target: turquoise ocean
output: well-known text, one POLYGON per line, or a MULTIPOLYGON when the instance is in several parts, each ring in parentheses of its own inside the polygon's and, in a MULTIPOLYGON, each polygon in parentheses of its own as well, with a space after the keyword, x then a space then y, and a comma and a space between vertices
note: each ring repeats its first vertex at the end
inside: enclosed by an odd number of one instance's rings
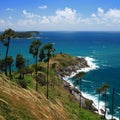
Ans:
MULTIPOLYGON (((94 70, 91 70, 87 72, 86 73, 82 80, 82 91, 85 96, 90 98, 95 101, 96 107, 97 105, 97 99, 98 97, 96 93, 96 89, 100 86, 105 83, 110 85, 110 89, 108 92, 108 96, 107 101, 108 99, 107 106, 107 117, 111 118, 110 117, 111 111, 111 106, 112 92, 113 88, 115 89, 114 102, 114 116, 118 118, 119 118, 120 114, 120 32, 71 32, 64 31, 60 32, 40 32, 40 34, 36 36, 36 39, 40 39, 43 44, 46 43, 52 43, 55 49, 56 49, 56 53, 60 53, 60 52, 69 54, 73 56, 78 56, 85 57, 89 58, 86 60, 90 60, 94 66, 96 66, 94 70)), ((15 58, 18 53, 22 53, 27 60, 29 60, 28 64, 34 63, 34 60, 31 54, 29 54, 29 46, 33 39, 34 38, 28 39, 21 39, 17 38, 19 39, 12 39, 10 44, 10 48, 9 55, 11 55, 15 58)), ((5 52, 6 48, 0 42, 0 57, 3 58, 5 57, 5 52)), ((103 98, 101 96, 101 108, 105 109, 104 108, 103 98)), ((74 81, 68 77, 68 81, 70 82, 74 81)))

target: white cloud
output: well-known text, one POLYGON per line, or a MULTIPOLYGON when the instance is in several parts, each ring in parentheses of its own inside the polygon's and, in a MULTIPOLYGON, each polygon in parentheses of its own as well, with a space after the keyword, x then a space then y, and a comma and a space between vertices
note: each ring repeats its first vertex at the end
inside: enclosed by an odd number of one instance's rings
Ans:
POLYGON ((4 23, 4 20, 0 19, 0 23, 4 23))
POLYGON ((41 19, 39 21, 39 23, 43 24, 47 24, 51 22, 49 20, 46 16, 45 16, 41 17, 41 19))
POLYGON ((5 21, 1 19, 0 20, 0 25, 1 27, 4 23, 5 25, 5 21))
POLYGON ((10 16, 7 18, 10 20, 12 20, 12 17, 10 16))
POLYGON ((32 20, 19 20, 17 24, 20 26, 32 25, 36 25, 37 24, 36 21, 32 20))
MULTIPOLYGON (((24 9, 22 12, 24 16, 25 17, 20 19, 22 20, 16 20, 18 21, 14 22, 14 18, 13 20, 11 15, 9 18, 10 21, 12 19, 13 24, 10 25, 12 25, 16 28, 25 29, 44 30, 120 30, 120 9, 110 9, 106 11, 102 8, 99 7, 96 11, 87 17, 81 16, 83 17, 78 16, 82 13, 78 13, 78 11, 74 9, 67 7, 63 8, 65 9, 58 9, 56 10, 54 15, 48 16, 42 16, 39 14, 33 13, 28 11, 24 9)), ((1 19, 0 22, 0 26, 1 24, 3 25, 4 23, 9 26, 9 22, 5 21, 1 19)))
POLYGON ((104 10, 102 8, 98 8, 98 16, 102 16, 104 14, 104 10))
POLYGON ((40 9, 47 9, 47 5, 44 5, 42 6, 37 7, 40 9))
POLYGON ((36 20, 34 19, 38 18, 36 19, 40 22, 39 23, 43 24, 42 23, 46 24, 44 23, 48 23, 63 24, 75 24, 79 22, 79 18, 77 14, 76 10, 71 10, 73 9, 67 7, 63 10, 56 10, 55 14, 56 13, 54 16, 42 16, 32 13, 28 12, 25 10, 23 10, 23 15, 27 18, 36 20))
POLYGON ((25 17, 30 18, 40 17, 42 16, 32 13, 28 12, 25 10, 22 11, 22 12, 25 17))
POLYGON ((33 18, 35 15, 26 11, 27 10, 23 10, 23 15, 24 15, 29 18, 33 18))
POLYGON ((48 23, 65 25, 69 25, 86 24, 84 25, 89 24, 96 24, 96 25, 100 24, 104 24, 105 26, 109 24, 110 25, 119 24, 120 22, 120 10, 118 9, 110 9, 106 12, 104 12, 104 9, 100 8, 98 8, 96 13, 92 13, 88 18, 80 18, 80 17, 76 10, 74 9, 73 9, 66 7, 66 8, 62 10, 60 9, 56 10, 55 15, 53 16, 40 16, 40 15, 28 12, 25 10, 23 10, 23 15, 27 18, 31 19, 37 23, 38 22, 40 24, 48 24, 48 23))
POLYGON ((108 25, 109 23, 110 26, 114 26, 114 24, 118 24, 120 27, 120 9, 110 9, 105 13, 103 9, 102 8, 98 8, 97 14, 92 13, 94 14, 90 15, 95 18, 94 21, 96 19, 97 20, 96 23, 104 23, 104 25, 108 25))
POLYGON ((51 20, 51 22, 55 23, 68 24, 74 24, 79 22, 79 16, 77 14, 76 10, 72 10, 72 9, 67 7, 63 10, 56 10, 56 15, 55 16, 51 16, 47 17, 51 20))
POLYGON ((96 14, 93 13, 92 15, 91 13, 91 17, 96 17, 96 14))
POLYGON ((11 8, 6 8, 6 11, 11 11, 11 12, 15 10, 11 8))

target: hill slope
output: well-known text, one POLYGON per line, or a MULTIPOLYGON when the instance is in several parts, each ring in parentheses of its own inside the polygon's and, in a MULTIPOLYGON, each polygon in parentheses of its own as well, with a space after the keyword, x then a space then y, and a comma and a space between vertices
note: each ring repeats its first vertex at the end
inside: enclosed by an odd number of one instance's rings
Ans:
POLYGON ((59 101, 56 101, 56 104, 54 104, 48 100, 46 99, 45 95, 41 93, 37 93, 33 90, 32 89, 26 90, 18 87, 15 83, 11 83, 11 82, 7 80, 5 76, 3 77, 0 76, 0 120, 48 120, 46 119, 53 120, 65 120, 69 119, 66 111, 62 105, 59 101))
MULTIPOLYGON (((68 55, 61 55, 59 54, 54 57, 50 62, 49 79, 49 100, 47 100, 45 96, 46 92, 46 85, 39 85, 39 89, 38 92, 34 91, 35 87, 34 72, 33 75, 29 74, 26 74, 24 80, 29 81, 31 85, 27 85, 32 88, 25 89, 21 88, 15 83, 17 74, 15 73, 14 79, 13 81, 15 82, 10 81, 5 75, 0 73, 0 120, 101 120, 101 116, 98 115, 88 110, 79 107, 79 104, 74 97, 70 92, 64 85, 62 80, 58 78, 65 75, 70 73, 68 73, 68 71, 70 72, 74 70, 78 69, 76 65, 79 61, 79 59, 76 59, 68 55), (51 65, 56 64, 58 65, 55 68, 51 65)), ((38 66, 42 68, 44 75, 46 71, 46 63, 39 63, 39 65, 38 66)), ((42 79, 40 76, 40 81, 42 81, 42 79)), ((83 62, 83 59, 82 61, 79 62, 83 62)))

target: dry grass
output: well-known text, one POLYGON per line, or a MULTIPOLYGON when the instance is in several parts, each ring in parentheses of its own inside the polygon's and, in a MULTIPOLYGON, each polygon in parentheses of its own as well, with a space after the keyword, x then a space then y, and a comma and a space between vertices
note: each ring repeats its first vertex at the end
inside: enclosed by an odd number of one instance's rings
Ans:
MULTIPOLYGON (((26 90, 26 89, 19 88, 15 83, 11 83, 5 76, 1 78, 1 75, 0 77, 0 103, 4 104, 6 106, 12 106, 12 108, 19 110, 14 114, 18 114, 16 115, 19 119, 21 117, 20 115, 20 111, 21 109, 23 113, 25 111, 31 119, 38 120, 65 120, 69 119, 68 113, 67 113, 62 104, 60 101, 56 100, 56 104, 54 104, 48 100, 46 98, 44 94, 40 93, 35 93, 37 92, 31 89, 26 90)), ((3 119, 7 116, 1 115, 0 116, 0 120, 5 120, 3 119)))

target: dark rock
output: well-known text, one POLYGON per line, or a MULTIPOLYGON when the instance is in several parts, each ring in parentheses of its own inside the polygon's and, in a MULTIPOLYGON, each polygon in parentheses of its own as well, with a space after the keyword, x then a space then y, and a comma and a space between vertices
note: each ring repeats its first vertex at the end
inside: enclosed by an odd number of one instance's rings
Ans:
POLYGON ((101 113, 104 114, 105 114, 105 111, 102 109, 100 109, 101 113))

